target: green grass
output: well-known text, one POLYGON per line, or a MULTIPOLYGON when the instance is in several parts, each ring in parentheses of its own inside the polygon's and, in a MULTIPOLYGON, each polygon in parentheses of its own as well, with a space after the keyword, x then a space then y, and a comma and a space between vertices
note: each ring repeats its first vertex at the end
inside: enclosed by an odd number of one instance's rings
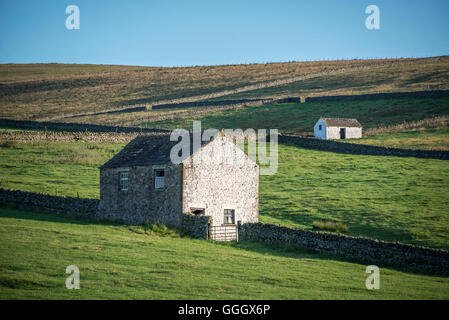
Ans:
POLYGON ((78 196, 88 198, 99 198, 99 167, 119 151, 125 145, 118 143, 93 143, 71 142, 40 142, 30 143, 5 141, 0 144, 0 187, 28 191, 71 196, 78 196))
POLYGON ((279 145, 279 169, 275 176, 260 176, 260 221, 265 222, 310 229, 314 220, 326 220, 343 223, 349 227, 348 234, 364 236, 391 241, 399 241, 414 244, 449 249, 449 217, 447 209, 449 205, 449 161, 429 159, 349 155, 318 151, 279 145))
POLYGON ((246 108, 232 111, 217 112, 191 118, 172 119, 156 122, 151 122, 147 126, 151 127, 174 128, 192 128, 192 120, 201 120, 203 128, 276 128, 282 131, 291 132, 312 132, 314 124, 321 116, 326 117, 357 118, 365 129, 374 127, 398 124, 407 121, 419 120, 436 116, 449 114, 449 96, 439 98, 402 98, 361 101, 317 102, 280 104, 246 108))
MULTIPOLYGON (((365 236, 392 241, 399 241, 414 244, 449 249, 449 221, 447 212, 449 187, 449 161, 426 159, 348 155, 308 150, 290 146, 279 145, 279 170, 275 176, 260 176, 260 221, 308 229, 312 229, 314 220, 324 220, 348 225, 348 234, 365 236)), ((57 142, 47 143, 18 143, 14 148, 0 147, 0 177, 2 187, 22 190, 55 194, 57 189, 59 195, 77 196, 99 198, 99 166, 122 148, 123 144, 102 144, 57 142)))
POLYGON ((158 232, 147 234, 135 231, 140 227, 131 228, 123 225, 97 224, 40 213, 33 213, 0 208, 0 299, 449 299, 449 278, 402 272, 386 268, 380 268, 380 290, 367 290, 365 286, 366 274, 364 265, 338 260, 334 257, 308 253, 300 250, 245 242, 234 244, 214 243, 171 235, 165 236, 158 232), (67 265, 76 265, 80 271, 80 290, 65 289, 66 270, 67 265))
POLYGON ((344 224, 340 222, 324 221, 313 221, 312 226, 313 224, 313 228, 318 230, 325 231, 329 231, 343 233, 348 231, 348 227, 344 224))
POLYGON ((365 137, 361 139, 355 139, 347 142, 373 145, 391 147, 411 149, 438 150, 449 150, 449 127, 445 127, 443 128, 423 128, 415 130, 408 130, 402 132, 365 137))

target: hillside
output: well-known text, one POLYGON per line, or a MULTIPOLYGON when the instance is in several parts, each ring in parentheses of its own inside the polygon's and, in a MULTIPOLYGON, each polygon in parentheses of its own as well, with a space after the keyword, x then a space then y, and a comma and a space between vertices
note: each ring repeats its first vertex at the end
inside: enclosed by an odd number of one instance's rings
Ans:
POLYGON ((449 57, 440 57, 442 58, 424 59, 405 64, 398 63, 385 67, 370 68, 339 73, 332 73, 286 84, 275 87, 260 89, 216 99, 243 99, 275 97, 280 98, 290 96, 294 96, 305 95, 310 97, 328 95, 353 95, 383 92, 405 92, 427 90, 448 89, 449 69, 449 57))
POLYGON ((33 213, 0 208, 0 238, 2 245, 0 252, 0 299, 448 299, 449 278, 445 277, 406 273, 382 267, 381 280, 381 290, 365 290, 366 266, 319 254, 311 254, 298 249, 277 247, 245 242, 231 244, 181 238, 174 232, 163 227, 151 226, 132 227, 112 224, 97 224, 82 220, 64 218, 42 213, 33 213), (67 290, 64 284, 67 276, 64 272, 67 266, 73 264, 79 267, 80 273, 80 290, 67 290))
MULTIPOLYGON (((437 58, 300 62, 170 68, 93 65, 30 64, 22 65, 8 64, 0 65, 0 118, 40 120, 44 119, 57 120, 69 116, 74 116, 74 122, 96 122, 96 116, 86 119, 83 115, 138 106, 150 107, 155 104, 203 101, 210 99, 228 99, 237 97, 256 98, 271 96, 329 94, 355 92, 388 92, 399 89, 413 91, 422 90, 449 89, 447 79, 449 72, 449 57, 435 57, 437 58)), ((135 116, 151 117, 152 111, 135 116)), ((108 123, 108 119, 103 119, 103 123, 108 123)), ((153 110, 160 114, 161 110, 153 110)))

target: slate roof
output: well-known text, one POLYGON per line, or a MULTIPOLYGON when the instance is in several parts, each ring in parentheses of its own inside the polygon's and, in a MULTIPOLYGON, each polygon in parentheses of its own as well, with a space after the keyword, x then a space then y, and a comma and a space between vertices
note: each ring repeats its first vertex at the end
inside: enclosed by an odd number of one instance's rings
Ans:
POLYGON ((321 118, 325 123, 327 127, 362 127, 360 123, 355 119, 343 118, 321 118))
MULTIPOLYGON (((123 167, 140 166, 156 164, 165 164, 170 162, 170 152, 173 146, 179 142, 177 141, 170 141, 170 134, 162 134, 164 135, 138 136, 130 142, 118 153, 99 168, 112 168, 123 167)), ((193 152, 193 134, 190 134, 190 156, 193 152)), ((182 155, 186 157, 182 160, 188 159, 189 155, 182 155)), ((208 143, 201 141, 202 146, 208 143)))

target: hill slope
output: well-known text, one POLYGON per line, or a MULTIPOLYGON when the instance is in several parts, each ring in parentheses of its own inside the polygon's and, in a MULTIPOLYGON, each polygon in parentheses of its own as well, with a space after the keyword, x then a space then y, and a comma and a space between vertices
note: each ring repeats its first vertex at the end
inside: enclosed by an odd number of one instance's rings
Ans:
POLYGON ((50 215, 0 209, 0 238, 2 245, 0 252, 0 299, 449 299, 449 278, 421 275, 401 272, 385 268, 381 268, 381 290, 367 290, 365 286, 366 274, 364 265, 336 260, 335 257, 306 253, 297 249, 273 247, 252 243, 224 244, 178 237, 174 233, 159 227, 152 228, 94 224, 81 220, 67 219, 50 215), (76 265, 80 271, 80 290, 67 290, 65 286, 65 268, 70 265, 76 265))
POLYGON ((65 116, 119 109, 126 107, 149 105, 170 101, 174 102, 195 101, 231 95, 234 91, 255 92, 252 97, 267 96, 265 90, 275 90, 275 96, 279 86, 294 86, 282 94, 314 92, 314 85, 307 84, 299 92, 295 86, 302 85, 304 79, 318 78, 321 85, 320 93, 335 92, 335 81, 349 88, 357 86, 359 78, 374 77, 377 73, 390 76, 364 85, 366 91, 373 92, 396 88, 395 83, 405 89, 417 90, 440 89, 448 89, 447 77, 449 68, 449 57, 444 57, 420 59, 403 59, 300 62, 176 68, 87 65, 33 64, 25 65, 0 65, 0 117, 18 119, 51 119, 65 116), (394 84, 385 87, 386 82, 394 84), (394 73, 389 72, 394 67, 394 73))

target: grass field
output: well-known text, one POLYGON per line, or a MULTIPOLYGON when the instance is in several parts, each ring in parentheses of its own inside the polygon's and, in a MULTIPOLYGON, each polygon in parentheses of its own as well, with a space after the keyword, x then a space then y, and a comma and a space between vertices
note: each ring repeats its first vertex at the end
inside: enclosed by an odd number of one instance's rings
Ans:
POLYGON ((356 143, 389 147, 403 148, 408 149, 439 150, 449 150, 449 127, 446 127, 440 128, 422 128, 415 130, 409 130, 395 133, 364 137, 365 138, 352 140, 351 143, 356 143))
POLYGON ((401 272, 381 267, 379 290, 367 290, 365 286, 366 274, 364 265, 338 260, 333 256, 314 254, 287 247, 283 248, 252 243, 225 244, 179 237, 174 233, 151 232, 142 227, 130 227, 122 225, 92 224, 86 221, 63 218, 41 213, 32 213, 0 208, 0 299, 449 299, 449 278, 401 272), (67 265, 76 265, 80 271, 80 290, 65 289, 66 270, 67 265))
POLYGON ((88 198, 99 198, 99 166, 104 163, 120 150, 125 144, 107 143, 57 142, 15 143, 0 142, 0 160, 1 164, 0 187, 68 196, 78 196, 88 198))
POLYGON ((402 98, 359 101, 320 102, 298 103, 289 103, 246 108, 233 111, 216 112, 191 118, 178 118, 148 123, 147 127, 176 128, 184 128, 191 129, 192 120, 201 120, 203 128, 266 128, 276 128, 285 132, 313 132, 313 126, 320 117, 357 118, 365 129, 375 127, 397 124, 406 121, 419 120, 436 116, 449 114, 449 96, 439 98, 402 98))
MULTIPOLYGON (((325 220, 343 223, 349 227, 348 234, 369 236, 375 238, 449 249, 449 221, 447 212, 449 185, 449 162, 440 160, 407 158, 346 155, 308 150, 290 146, 279 145, 279 170, 275 176, 260 176, 260 221, 309 229, 313 229, 313 220, 325 220)), ((42 142, 40 143, 15 143, 11 146, 3 144, 0 148, 0 175, 3 188, 12 188, 29 191, 74 196, 99 198, 99 166, 122 148, 123 144, 115 144, 67 142, 42 142)))
POLYGON ((326 220, 343 223, 349 227, 348 234, 368 236, 374 238, 449 249, 449 217, 447 211, 449 204, 449 162, 441 160, 392 157, 349 155, 323 152, 282 145, 279 148, 279 169, 275 176, 260 176, 260 221, 310 229, 314 220, 326 220))

